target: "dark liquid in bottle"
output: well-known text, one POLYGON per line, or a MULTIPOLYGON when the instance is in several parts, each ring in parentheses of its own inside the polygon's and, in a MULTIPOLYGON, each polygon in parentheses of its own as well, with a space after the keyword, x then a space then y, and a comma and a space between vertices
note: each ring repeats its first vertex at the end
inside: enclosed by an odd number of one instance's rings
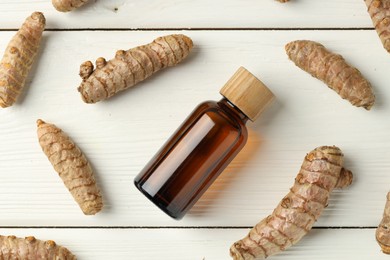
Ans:
POLYGON ((181 219, 184 215, 202 195, 224 169, 245 145, 248 136, 245 124, 247 120, 245 115, 229 103, 225 98, 218 102, 205 102, 198 106, 193 112, 139 174, 135 180, 136 187, 165 212, 173 218, 181 219))

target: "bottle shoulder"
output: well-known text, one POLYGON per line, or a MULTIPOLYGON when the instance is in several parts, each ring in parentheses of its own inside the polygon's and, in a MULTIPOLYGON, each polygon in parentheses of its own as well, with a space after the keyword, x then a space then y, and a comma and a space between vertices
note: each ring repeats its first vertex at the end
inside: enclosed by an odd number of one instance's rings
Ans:
POLYGON ((213 108, 217 108, 218 106, 218 102, 216 101, 210 100, 206 100, 208 101, 205 101, 201 103, 196 107, 200 109, 205 109, 205 110, 213 108))
POLYGON ((233 111, 233 107, 231 108, 228 107, 229 105, 219 101, 208 100, 201 103, 195 108, 194 113, 197 117, 205 114, 209 117, 214 119, 219 118, 218 122, 225 125, 235 129, 243 135, 247 135, 246 120, 244 120, 233 111))

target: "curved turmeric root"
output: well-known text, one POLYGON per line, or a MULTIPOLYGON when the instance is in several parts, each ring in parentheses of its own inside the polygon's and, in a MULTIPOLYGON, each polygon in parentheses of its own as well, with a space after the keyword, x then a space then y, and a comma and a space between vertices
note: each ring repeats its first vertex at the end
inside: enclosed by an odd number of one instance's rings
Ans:
POLYGON ((366 6, 367 4, 368 12, 373 22, 373 24, 384 47, 390 53, 390 0, 365 0, 366 6))
POLYGON ((76 256, 73 255, 67 248, 57 245, 54 241, 50 240, 46 241, 39 240, 32 236, 24 238, 18 238, 14 236, 0 236, 0 259, 18 259, 22 260, 29 259, 36 259, 59 260, 57 259, 66 260, 76 260, 76 256))
POLYGON ((370 83, 362 75, 359 70, 347 64, 342 56, 330 52, 322 45, 314 41, 301 40, 288 43, 285 48, 288 56, 298 67, 327 84, 332 89, 338 93, 343 99, 347 99, 352 105, 359 107, 363 107, 368 110, 372 107, 375 101, 375 97, 370 83))
POLYGON ((285 3, 289 1, 290 0, 276 0, 282 3, 285 3))
POLYGON ((383 218, 376 231, 376 239, 382 250, 384 254, 390 254, 390 191, 387 195, 387 199, 383 215, 383 218))
POLYGON ((90 0, 52 0, 52 3, 53 5, 56 9, 57 10, 61 12, 68 12, 80 7, 89 1, 90 0))
POLYGON ((351 172, 342 168, 343 162, 343 155, 340 149, 336 147, 323 146, 317 148, 306 155, 300 171, 295 180, 295 183, 288 194, 283 198, 272 214, 264 219, 253 228, 245 238, 234 243, 230 249, 231 256, 236 260, 241 260, 264 259, 269 256, 276 254, 286 249, 295 244, 305 235, 309 232, 315 222, 319 217, 323 209, 327 206, 329 195, 334 188, 343 188, 351 184, 353 176, 351 172))
POLYGON ((96 60, 96 70, 94 70, 93 64, 89 61, 83 63, 80 67, 80 75, 83 80, 78 90, 81 94, 83 101, 87 103, 93 103, 110 98, 117 93, 133 86, 139 82, 144 80, 161 69, 172 66, 177 64, 187 57, 193 46, 192 40, 188 37, 180 34, 156 38, 152 43, 134 48, 127 51, 122 50, 116 51, 116 57, 107 62, 103 57, 96 60))
POLYGON ((80 150, 68 136, 60 129, 54 125, 46 123, 39 119, 37 121, 39 142, 44 152, 53 166, 76 201, 85 215, 93 215, 100 211, 103 206, 102 197, 96 183, 90 164, 80 150))
POLYGON ((0 106, 4 108, 11 106, 15 103, 21 92, 25 84, 26 79, 38 51, 42 35, 45 25, 45 18, 43 14, 39 12, 34 12, 31 16, 27 18, 16 34, 9 43, 0 64, 0 106))

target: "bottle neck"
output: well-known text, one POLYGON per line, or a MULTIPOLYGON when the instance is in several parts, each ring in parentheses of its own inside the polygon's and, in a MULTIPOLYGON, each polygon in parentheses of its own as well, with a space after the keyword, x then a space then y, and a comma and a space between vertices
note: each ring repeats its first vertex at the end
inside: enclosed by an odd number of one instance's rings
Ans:
POLYGON ((248 117, 238 108, 228 100, 226 98, 222 98, 218 103, 222 109, 230 114, 231 114, 241 120, 244 124, 248 121, 248 117))

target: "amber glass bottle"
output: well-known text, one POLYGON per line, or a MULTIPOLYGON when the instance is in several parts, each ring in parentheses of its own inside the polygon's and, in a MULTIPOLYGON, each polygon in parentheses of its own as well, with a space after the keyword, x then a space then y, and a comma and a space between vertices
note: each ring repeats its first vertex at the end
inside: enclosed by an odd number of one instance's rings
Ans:
POLYGON ((274 96, 264 84, 245 69, 241 67, 225 85, 220 92, 224 97, 220 102, 208 101, 199 105, 163 146, 139 174, 134 181, 137 188, 161 209, 170 216, 176 219, 181 219, 185 214, 195 203, 244 146, 248 136, 245 124, 248 119, 255 120, 266 106, 271 102, 274 96))

